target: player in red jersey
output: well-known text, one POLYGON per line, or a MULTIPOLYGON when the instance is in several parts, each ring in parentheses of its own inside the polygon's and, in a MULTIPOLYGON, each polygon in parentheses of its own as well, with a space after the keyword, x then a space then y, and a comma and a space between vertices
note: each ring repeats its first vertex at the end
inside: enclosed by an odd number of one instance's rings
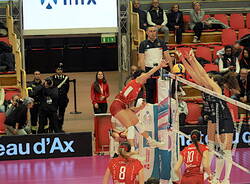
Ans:
POLYGON ((113 183, 116 184, 144 184, 144 181, 143 166, 140 161, 129 157, 133 155, 133 153, 129 151, 131 151, 131 147, 129 143, 128 142, 124 142, 120 144, 119 149, 119 157, 110 160, 110 161, 106 170, 103 181, 103 184, 109 184, 110 175, 111 176, 112 176, 113 183))
POLYGON ((180 180, 179 184, 203 184, 204 182, 204 170, 209 176, 209 180, 211 180, 212 179, 211 172, 209 165, 208 152, 208 147, 205 145, 200 143, 200 133, 198 130, 194 130, 191 132, 191 136, 192 144, 186 147, 182 150, 177 163, 174 169, 174 170, 176 174, 179 178, 180 180), (184 162, 186 167, 184 173, 181 178, 180 169, 181 167, 184 162), (201 166, 203 166, 203 170, 202 168, 201 166))
MULTIPOLYGON (((136 112, 137 112, 145 107, 146 103, 145 102, 139 107, 135 107, 129 108, 129 107, 136 99, 142 87, 146 82, 148 78, 157 71, 163 67, 165 67, 168 65, 168 61, 162 60, 162 62, 157 66, 156 66, 146 73, 143 73, 139 75, 135 79, 130 81, 115 98, 110 107, 110 111, 112 115, 113 116, 117 119, 127 128, 128 132, 128 136, 134 134, 134 125, 138 132, 146 138, 148 142, 151 147, 156 147, 160 146, 160 144, 151 138, 148 134, 144 129, 142 124, 137 122, 139 122, 137 115, 136 116, 136 112)), ((134 151, 134 147, 132 145, 132 151, 134 151)))

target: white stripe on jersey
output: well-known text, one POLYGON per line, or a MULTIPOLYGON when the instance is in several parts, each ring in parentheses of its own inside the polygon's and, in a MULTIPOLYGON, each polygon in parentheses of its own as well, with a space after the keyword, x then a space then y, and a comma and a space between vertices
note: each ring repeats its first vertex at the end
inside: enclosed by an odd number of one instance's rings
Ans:
POLYGON ((124 97, 127 97, 129 94, 134 88, 131 86, 129 86, 124 93, 124 97))

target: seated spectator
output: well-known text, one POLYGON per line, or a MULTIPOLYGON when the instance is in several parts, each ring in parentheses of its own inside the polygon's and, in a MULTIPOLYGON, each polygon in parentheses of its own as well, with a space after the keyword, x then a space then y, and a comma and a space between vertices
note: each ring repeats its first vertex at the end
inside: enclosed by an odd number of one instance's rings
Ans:
POLYGON ((244 48, 243 51, 242 58, 240 60, 240 68, 243 68, 248 70, 249 73, 250 69, 250 48, 244 48))
POLYGON ((4 100, 5 98, 5 92, 3 88, 0 88, 0 112, 5 112, 4 100))
POLYGON ((182 33, 184 29, 183 14, 179 9, 179 5, 178 4, 174 4, 171 9, 170 12, 167 17, 168 19, 167 27, 168 27, 170 31, 175 31, 176 37, 176 42, 177 44, 181 44, 182 40, 182 33))
POLYGON ((192 5, 193 9, 190 12, 190 29, 192 29, 194 31, 195 35, 193 41, 193 43, 201 42, 200 41, 202 30, 207 29, 216 29, 221 27, 216 24, 212 24, 212 20, 208 21, 204 19, 205 17, 205 11, 201 10, 201 6, 199 2, 193 2, 192 5))
POLYGON ((28 109, 31 109, 33 105, 34 100, 32 98, 29 97, 25 98, 23 102, 21 102, 20 100, 17 106, 14 110, 14 111, 10 113, 7 117, 5 121, 6 129, 6 134, 9 135, 23 135, 30 134, 31 132, 29 128, 27 126, 27 115, 28 109))
POLYGON ((146 32, 147 26, 147 13, 144 11, 140 9, 140 1, 138 0, 134 0, 133 3, 133 12, 138 13, 139 15, 139 17, 140 29, 144 29, 146 32))
POLYGON ((240 88, 240 96, 239 100, 244 103, 250 102, 250 74, 247 69, 243 68, 240 71, 240 75, 238 76, 238 80, 240 88))
POLYGON ((239 73, 240 71, 240 67, 239 63, 238 58, 233 55, 233 47, 229 45, 227 45, 227 47, 226 45, 224 49, 225 51, 225 55, 224 53, 222 58, 220 58, 219 63, 219 69, 220 73, 223 73, 224 74, 230 71, 233 72, 239 73))
POLYGON ((91 89, 91 98, 93 106, 94 112, 95 114, 106 113, 107 113, 107 106, 108 108, 107 102, 107 98, 108 98, 110 94, 109 91, 109 86, 106 80, 103 72, 102 71, 98 71, 96 74, 96 78, 94 83, 92 84, 91 89))
POLYGON ((164 32, 164 39, 167 44, 169 40, 169 30, 167 26, 165 25, 169 22, 168 21, 167 17, 164 11, 159 5, 159 0, 152 0, 152 5, 148 11, 147 14, 147 20, 148 24, 152 26, 156 26, 160 32, 164 32))

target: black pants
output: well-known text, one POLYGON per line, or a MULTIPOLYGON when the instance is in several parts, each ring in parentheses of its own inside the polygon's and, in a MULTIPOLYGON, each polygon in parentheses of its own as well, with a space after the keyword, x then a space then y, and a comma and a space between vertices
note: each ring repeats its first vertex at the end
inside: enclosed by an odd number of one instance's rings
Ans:
POLYGON ((202 24, 204 23, 198 22, 200 23, 196 23, 193 29, 193 30, 195 34, 196 37, 197 35, 199 41, 201 36, 202 30, 207 29, 222 29, 223 27, 219 24, 213 24, 209 26, 202 24))
POLYGON ((172 26, 168 26, 170 31, 174 31, 175 33, 176 38, 176 42, 177 44, 181 44, 182 40, 182 35, 183 29, 180 27, 179 29, 175 29, 174 25, 172 28, 172 26))
POLYGON ((69 101, 68 97, 62 97, 64 98, 59 98, 58 109, 58 126, 60 130, 62 130, 64 122, 64 117, 67 106, 69 101))
POLYGON ((96 114, 107 113, 107 107, 108 107, 107 103, 98 103, 98 106, 100 107, 96 108, 93 106, 94 112, 96 114))
MULTIPOLYGON (((160 75, 160 71, 158 71, 154 73, 151 77, 151 78, 149 78, 145 84, 146 94, 146 102, 149 103, 154 104, 155 102, 155 101, 157 94, 157 80, 156 78, 152 78, 153 77, 161 76, 160 75)), ((145 71, 147 72, 151 70, 153 68, 151 67, 145 67, 145 71)))
POLYGON ((32 134, 36 134, 37 130, 38 119, 39 111, 39 104, 34 104, 32 108, 30 109, 31 127, 32 134))
POLYGON ((39 122, 38 133, 46 133, 45 126, 48 126, 48 121, 49 119, 50 128, 51 128, 53 132, 58 133, 62 131, 59 129, 58 122, 58 118, 57 113, 56 111, 42 110, 41 110, 39 114, 39 122))

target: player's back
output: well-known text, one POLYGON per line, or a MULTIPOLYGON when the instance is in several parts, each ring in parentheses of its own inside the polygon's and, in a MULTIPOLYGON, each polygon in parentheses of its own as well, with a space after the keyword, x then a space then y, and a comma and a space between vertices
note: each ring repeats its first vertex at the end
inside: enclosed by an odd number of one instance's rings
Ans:
POLYGON ((130 158, 126 159, 122 157, 118 157, 113 159, 109 161, 109 167, 112 177, 114 183, 117 184, 137 184, 138 182, 137 177, 140 171, 143 167, 139 160, 134 159, 130 158))
POLYGON ((202 144, 199 144, 198 143, 200 152, 193 143, 185 148, 184 149, 181 153, 181 154, 183 157, 183 162, 184 162, 186 167, 185 172, 186 175, 190 175, 201 174, 204 173, 201 171, 202 157, 204 151, 208 150, 207 146, 206 146, 202 144))

